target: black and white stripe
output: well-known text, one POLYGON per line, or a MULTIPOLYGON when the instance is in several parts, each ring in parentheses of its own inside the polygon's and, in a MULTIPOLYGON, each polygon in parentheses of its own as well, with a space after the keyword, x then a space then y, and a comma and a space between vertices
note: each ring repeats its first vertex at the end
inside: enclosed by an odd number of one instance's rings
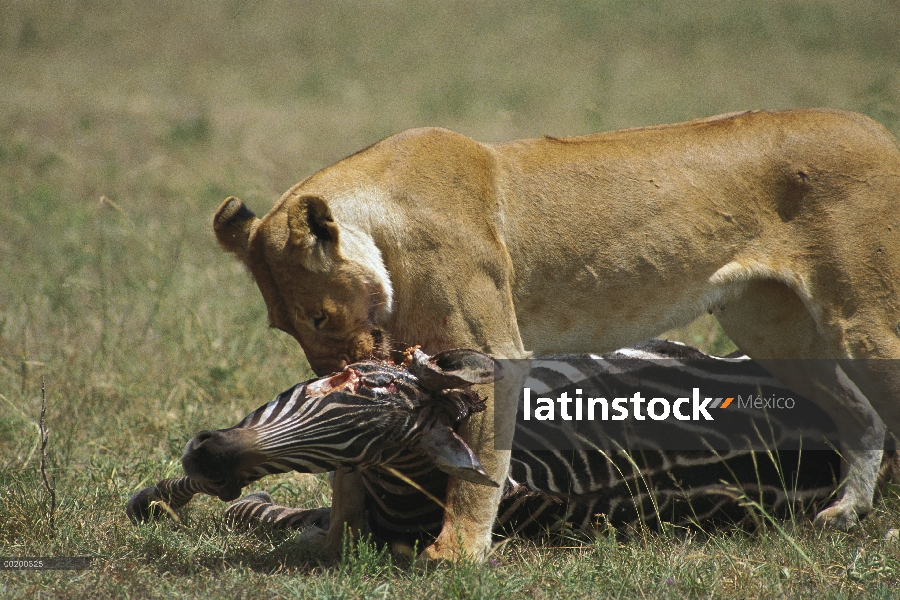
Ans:
MULTIPOLYGON (((758 452, 734 439, 722 452, 676 451, 653 447, 653 440, 639 440, 642 451, 629 453, 600 426, 578 431, 578 445, 567 451, 548 441, 542 448, 536 436, 514 440, 511 466, 498 516, 498 531, 536 535, 564 527, 590 529, 604 521, 614 525, 650 525, 662 521, 680 524, 714 519, 740 521, 749 501, 776 513, 814 509, 837 491, 840 458, 836 450, 758 452)), ((438 469, 417 443, 417 436, 441 418, 457 424, 476 408, 477 397, 424 389, 408 369, 374 362, 351 365, 360 384, 322 393, 320 379, 293 387, 231 428, 253 430, 259 438, 255 450, 266 457, 246 481, 289 470, 319 472, 345 468, 360 470, 366 487, 368 523, 373 534, 387 541, 426 541, 440 530, 444 509, 431 498, 444 499, 449 475, 438 469)), ((745 357, 715 358, 678 343, 657 340, 603 356, 573 355, 533 361, 527 385, 550 395, 592 379, 628 380, 639 375, 663 396, 688 396, 684 387, 701 381, 705 390, 720 384, 754 386, 768 394, 789 394, 757 364, 745 357)), ((327 511, 310 512, 274 505, 269 496, 255 494, 236 503, 227 511, 237 521, 263 521, 279 527, 327 523, 327 511)), ((772 448, 798 431, 798 424, 785 411, 765 416, 772 448)), ((702 423, 672 421, 676 436, 711 434, 702 423)), ((829 431, 801 426, 803 436, 825 436, 829 431)), ((760 415, 737 409, 727 411, 737 418, 756 419, 760 415)))

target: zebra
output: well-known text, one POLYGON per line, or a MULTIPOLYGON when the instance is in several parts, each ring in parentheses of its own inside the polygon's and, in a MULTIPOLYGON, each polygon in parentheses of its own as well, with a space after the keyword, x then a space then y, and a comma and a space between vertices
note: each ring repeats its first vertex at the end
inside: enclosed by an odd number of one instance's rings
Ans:
MULTIPOLYGON (((491 358, 470 350, 451 350, 429 357, 419 349, 410 349, 402 365, 378 361, 357 363, 334 375, 297 384, 254 411, 231 429, 200 432, 188 442, 182 460, 186 477, 165 480, 132 496, 126 512, 136 522, 154 517, 159 500, 174 509, 185 505, 198 492, 234 501, 244 486, 265 476, 293 470, 306 473, 350 469, 360 471, 366 490, 368 532, 387 543, 426 543, 441 530, 445 489, 450 475, 485 485, 500 485, 490 480, 472 451, 455 432, 460 422, 485 407, 470 387, 502 377, 502 366, 491 358)), ((667 522, 679 525, 712 521, 739 522, 750 505, 778 514, 815 509, 833 497, 839 486, 840 454, 834 447, 812 450, 778 449, 778 444, 800 432, 809 440, 829 437, 836 429, 824 413, 810 403, 801 414, 736 410, 732 417, 750 424, 758 433, 761 414, 768 436, 760 447, 738 438, 714 450, 655 448, 653 440, 623 439, 640 450, 630 452, 602 427, 586 432, 594 437, 588 446, 564 451, 553 445, 542 446, 517 428, 511 463, 495 528, 498 533, 538 536, 562 529, 594 530, 603 522, 614 527, 648 527, 667 522)), ((607 387, 640 373, 650 373, 657 385, 705 386, 711 390, 738 381, 752 384, 764 396, 794 396, 746 356, 713 357, 676 342, 656 340, 601 356, 567 355, 534 360, 527 382, 550 395, 593 381, 607 387)), ((256 492, 231 505, 225 514, 234 521, 244 523, 260 521, 284 528, 328 529, 329 509, 298 509, 276 505, 266 492, 256 492)), ((706 431, 689 422, 667 421, 664 426, 682 438, 706 431)), ((886 462, 881 478, 893 478, 893 462, 886 462)))
POLYGON ((300 383, 279 394, 273 401, 258 408, 231 429, 200 432, 188 442, 181 462, 188 477, 168 479, 133 495, 126 512, 136 522, 155 516, 154 503, 162 499, 171 508, 183 507, 197 492, 215 496, 226 501, 235 500, 244 486, 267 475, 295 470, 308 473, 327 472, 343 468, 355 468, 368 475, 381 468, 409 474, 412 480, 419 479, 436 493, 442 495, 448 473, 480 484, 498 486, 487 475, 474 453, 453 429, 470 414, 484 410, 484 403, 469 386, 492 382, 501 369, 494 359, 471 350, 449 350, 432 357, 413 347, 402 365, 373 360, 348 366, 338 374, 300 383))

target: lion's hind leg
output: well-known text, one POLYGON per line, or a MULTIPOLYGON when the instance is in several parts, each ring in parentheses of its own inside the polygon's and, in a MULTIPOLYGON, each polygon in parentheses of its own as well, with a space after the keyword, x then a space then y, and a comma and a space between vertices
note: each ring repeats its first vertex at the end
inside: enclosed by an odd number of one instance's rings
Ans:
POLYGON ((828 413, 837 426, 841 440, 843 489, 840 499, 817 516, 817 522, 842 529, 850 527, 871 510, 877 476, 881 461, 885 432, 884 425, 866 395, 872 393, 871 386, 863 386, 856 372, 846 373, 847 361, 841 360, 839 334, 826 338, 828 331, 818 325, 796 293, 781 282, 763 279, 749 282, 733 300, 715 309, 714 313, 725 331, 741 350, 762 363, 777 378, 797 393, 810 399, 828 413))

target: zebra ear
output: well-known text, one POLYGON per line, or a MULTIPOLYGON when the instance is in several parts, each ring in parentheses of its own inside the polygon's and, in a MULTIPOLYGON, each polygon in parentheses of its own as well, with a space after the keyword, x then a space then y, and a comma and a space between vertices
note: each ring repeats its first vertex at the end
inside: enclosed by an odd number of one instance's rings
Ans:
POLYGON ((500 487, 498 483, 494 482, 487 473, 469 446, 455 433, 447 426, 438 424, 426 431, 420 440, 420 445, 439 469, 458 478, 474 483, 494 487, 500 487))
POLYGON ((498 362, 486 354, 469 349, 453 349, 444 351, 430 357, 416 347, 411 353, 410 372, 416 376, 422 386, 431 390, 438 390, 467 387, 474 384, 484 384, 493 382, 502 378, 502 368, 498 362))

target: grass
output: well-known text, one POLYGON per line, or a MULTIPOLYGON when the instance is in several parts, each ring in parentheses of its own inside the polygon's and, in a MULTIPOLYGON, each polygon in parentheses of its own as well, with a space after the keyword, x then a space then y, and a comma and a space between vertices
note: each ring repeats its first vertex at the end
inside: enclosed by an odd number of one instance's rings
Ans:
MULTIPOLYGON (((646 534, 542 547, 518 539, 500 548, 485 568, 465 564, 424 572, 406 568, 369 546, 328 570, 295 560, 289 540, 273 533, 233 531, 220 524, 223 505, 210 499, 192 502, 183 527, 167 522, 135 528, 124 518, 125 501, 136 489, 179 471, 177 459, 186 440, 199 429, 226 426, 309 373, 296 343, 266 328, 264 303, 241 267, 216 247, 209 220, 225 195, 240 195, 256 212, 265 212, 281 191, 308 174, 397 130, 420 125, 443 125, 483 140, 570 134, 672 121, 749 108, 828 106, 864 111, 900 134, 900 16, 892 2, 653 2, 356 3, 352 5, 218 2, 66 3, 32 0, 5 7, 0 25, 0 278, 0 555, 97 556, 90 571, 0 571, 0 595, 7 597, 252 597, 767 597, 774 594, 889 597, 900 581, 897 544, 882 536, 900 521, 898 498, 881 502, 859 530, 848 534, 816 531, 803 519, 751 533, 646 534), (48 471, 57 492, 55 530, 48 525, 49 497, 39 476, 41 381, 47 382, 48 471)), ((323 479, 291 475, 265 482, 279 502, 316 507, 329 502, 323 479)), ((684 340, 718 352, 731 345, 708 318, 676 333, 684 340)))

